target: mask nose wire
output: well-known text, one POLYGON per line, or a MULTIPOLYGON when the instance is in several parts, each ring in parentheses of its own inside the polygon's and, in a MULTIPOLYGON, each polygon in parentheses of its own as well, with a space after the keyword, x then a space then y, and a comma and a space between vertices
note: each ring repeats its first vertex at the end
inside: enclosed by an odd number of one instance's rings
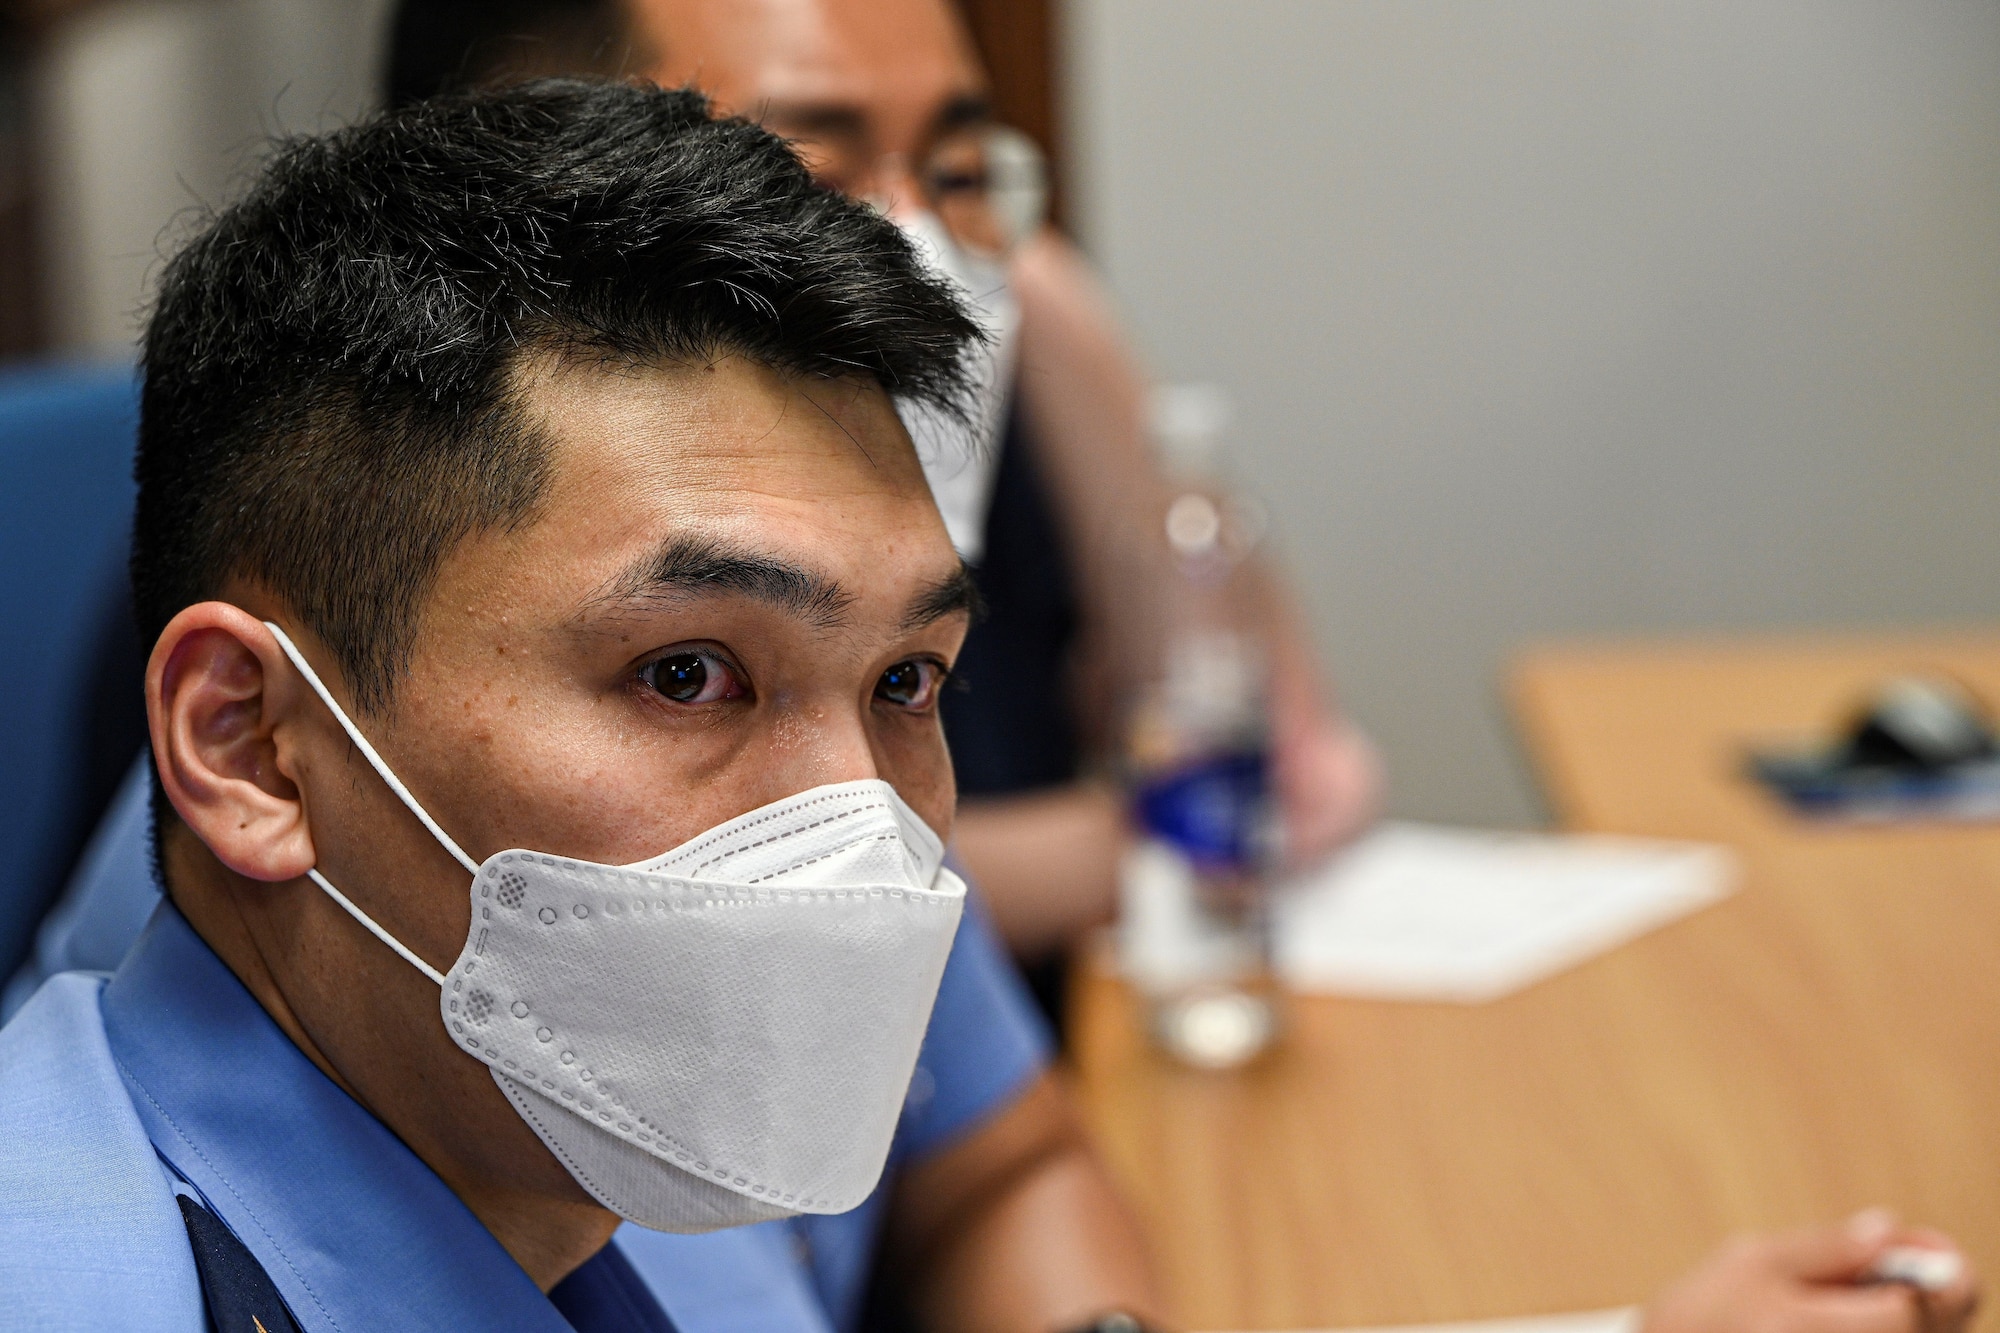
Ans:
MULTIPOLYGON (((263 625, 270 630, 287 656, 381 778, 433 836, 470 874, 477 875, 480 866, 428 814, 337 702, 306 658, 280 626, 266 620, 263 625)), ((442 988, 446 977, 390 934, 352 902, 314 867, 306 872, 311 879, 371 933, 442 988)))

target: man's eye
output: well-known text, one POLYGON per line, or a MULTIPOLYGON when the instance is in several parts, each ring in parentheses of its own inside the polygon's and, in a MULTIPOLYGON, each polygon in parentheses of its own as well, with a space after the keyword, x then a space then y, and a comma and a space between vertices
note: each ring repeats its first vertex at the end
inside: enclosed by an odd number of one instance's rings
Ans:
POLYGON ((982 195, 988 190, 990 182, 984 170, 974 168, 952 169, 934 171, 928 179, 929 186, 934 195, 941 197, 956 195, 982 195))
POLYGON ((664 697, 679 704, 701 704, 742 696, 745 692, 729 665, 714 653, 699 651, 673 652, 641 669, 641 679, 664 697))
POLYGON ((874 692, 876 698, 911 711, 923 711, 932 706, 946 674, 945 669, 938 663, 921 660, 909 660, 892 665, 880 676, 874 692))

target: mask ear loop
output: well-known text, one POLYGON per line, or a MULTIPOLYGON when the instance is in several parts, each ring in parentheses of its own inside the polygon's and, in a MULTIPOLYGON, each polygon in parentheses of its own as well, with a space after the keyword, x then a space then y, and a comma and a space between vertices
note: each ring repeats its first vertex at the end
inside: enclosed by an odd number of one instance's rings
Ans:
POLYGON ((308 876, 339 905, 377 938, 430 979, 442 990, 447 978, 391 935, 344 895, 314 867, 307 870, 308 876))
MULTIPOLYGON (((422 807, 337 702, 308 661, 282 628, 272 622, 264 621, 284 652, 381 778, 433 836, 469 873, 476 876, 480 868, 422 807)), ((314 867, 307 871, 310 878, 371 933, 442 988, 446 978, 380 926, 334 886, 314 867)))

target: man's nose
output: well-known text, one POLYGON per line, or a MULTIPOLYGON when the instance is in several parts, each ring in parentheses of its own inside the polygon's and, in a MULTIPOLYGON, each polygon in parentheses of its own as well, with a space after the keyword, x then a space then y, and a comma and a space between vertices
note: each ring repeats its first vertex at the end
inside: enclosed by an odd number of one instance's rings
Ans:
POLYGON ((877 757, 864 720, 857 711, 825 705, 802 705, 781 714, 773 728, 768 749, 771 776, 790 793, 819 786, 881 777, 877 757))
POLYGON ((876 161, 858 194, 894 221, 906 222, 930 209, 921 181, 908 156, 902 153, 887 153, 876 161))

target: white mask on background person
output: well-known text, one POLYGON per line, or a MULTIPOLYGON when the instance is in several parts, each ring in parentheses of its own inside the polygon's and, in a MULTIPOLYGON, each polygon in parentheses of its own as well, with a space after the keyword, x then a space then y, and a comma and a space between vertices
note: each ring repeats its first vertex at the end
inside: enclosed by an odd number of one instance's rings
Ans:
POLYGON ((343 711, 282 628, 267 623, 284 651, 391 789, 473 877, 468 940, 448 973, 441 975, 362 912, 314 868, 309 876, 360 923, 441 986, 440 1017, 458 1047, 487 1065, 511 1104, 585 1190, 620 1217, 660 1231, 702 1232, 806 1213, 842 1213, 862 1203, 879 1180, 963 906, 965 885, 942 864, 942 842, 884 781, 855 781, 813 788, 723 823, 659 857, 629 866, 602 865, 517 848, 474 863, 420 806, 343 711))
POLYGON ((954 239, 934 212, 920 212, 895 219, 934 273, 951 283, 989 339, 968 349, 974 398, 970 427, 929 405, 905 402, 898 405, 955 548, 964 559, 976 563, 983 553, 984 532, 1005 421, 1013 387, 1021 319, 1019 305, 1009 285, 1005 261, 979 255, 954 239))

